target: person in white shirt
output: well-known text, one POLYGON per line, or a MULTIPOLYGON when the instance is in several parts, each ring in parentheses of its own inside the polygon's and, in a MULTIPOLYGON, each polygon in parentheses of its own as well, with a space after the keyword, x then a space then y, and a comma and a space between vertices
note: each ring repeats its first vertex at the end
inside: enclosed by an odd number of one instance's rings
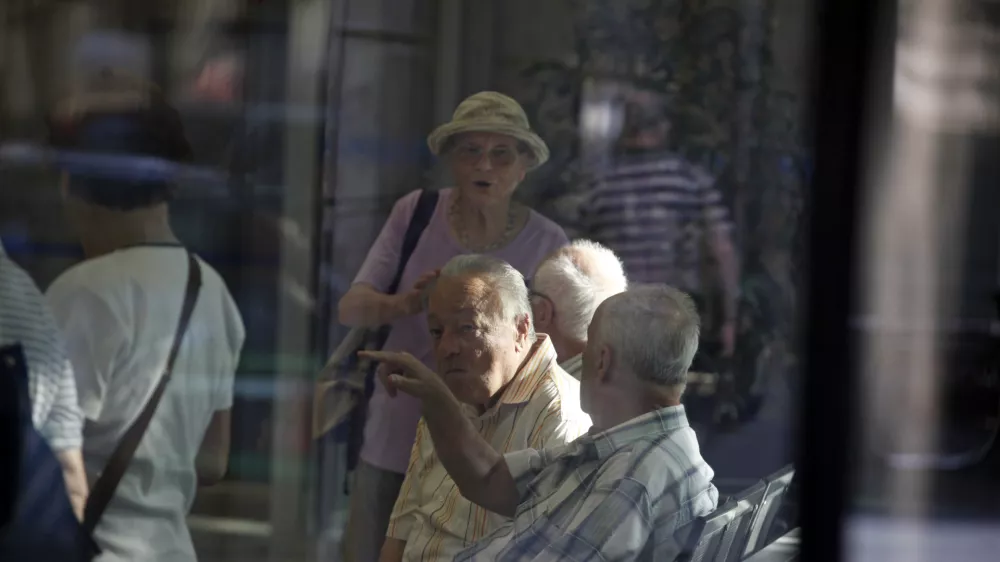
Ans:
MULTIPOLYGON (((575 439, 589 429, 592 421, 580 408, 579 382, 558 367, 555 351, 548 337, 533 330, 527 291, 522 274, 504 261, 484 255, 462 255, 449 260, 432 286, 427 300, 428 326, 438 372, 464 406, 465 414, 477 431, 495 450, 503 452, 562 445, 575 439)), ((507 518, 474 505, 463 497, 436 455, 434 443, 421 420, 405 479, 392 513, 380 558, 380 562, 423 562, 452 560, 456 554, 504 524, 507 518)))
POLYGON ((77 402, 76 384, 64 344, 52 314, 42 294, 30 276, 8 256, 0 241, 0 346, 16 343, 22 344, 27 361, 28 386, 32 404, 32 422, 56 456, 62 469, 67 490, 77 518, 81 519, 88 492, 88 488, 81 451, 82 442, 83 416, 77 402))
POLYGON ((622 262, 613 251, 596 242, 580 239, 552 253, 540 263, 532 279, 530 291, 534 324, 537 331, 548 335, 556 351, 562 368, 579 380, 582 366, 582 354, 586 347, 588 329, 597 308, 606 299, 627 290, 627 281, 622 262))
MULTIPOLYGON (((61 105, 52 122, 52 145, 74 155, 100 154, 100 158, 78 160, 66 165, 62 188, 69 219, 78 232, 86 259, 62 274, 47 291, 47 297, 67 341, 68 352, 76 374, 79 401, 86 419, 83 448, 87 476, 93 484, 126 430, 144 408, 163 372, 178 324, 188 276, 188 252, 170 227, 168 205, 173 190, 169 175, 158 176, 153 172, 169 168, 147 166, 137 170, 130 165, 138 158, 158 158, 163 164, 191 157, 177 112, 166 104, 156 88, 107 70, 91 85, 95 90, 61 105)), ((207 264, 197 259, 203 282, 168 385, 148 428, 94 535, 103 552, 100 562, 168 562, 196 560, 186 520, 198 485, 221 480, 227 468, 234 375, 245 335, 240 314, 221 277, 207 264)))

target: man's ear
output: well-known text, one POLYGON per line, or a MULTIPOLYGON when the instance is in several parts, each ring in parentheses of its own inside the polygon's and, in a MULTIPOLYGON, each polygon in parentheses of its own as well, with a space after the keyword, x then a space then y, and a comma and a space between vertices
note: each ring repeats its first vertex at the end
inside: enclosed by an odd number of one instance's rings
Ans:
POLYGON ((545 298, 534 298, 532 305, 535 329, 540 332, 547 333, 554 319, 555 311, 551 301, 545 298))
POLYGON ((517 319, 516 329, 516 333, 519 349, 520 350, 523 345, 529 344, 528 339, 532 324, 531 315, 526 314, 517 319))
POLYGON ((612 373, 613 351, 610 346, 603 344, 600 349, 599 355, 597 359, 596 376, 596 382, 603 384, 611 383, 612 373))

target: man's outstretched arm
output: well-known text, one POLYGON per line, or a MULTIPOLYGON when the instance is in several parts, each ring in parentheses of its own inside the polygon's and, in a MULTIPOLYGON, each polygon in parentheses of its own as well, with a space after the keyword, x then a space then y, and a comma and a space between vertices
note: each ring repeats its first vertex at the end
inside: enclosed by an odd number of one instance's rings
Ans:
POLYGON ((360 352, 359 355, 384 363, 389 368, 380 370, 386 375, 383 380, 392 395, 397 389, 422 400, 424 419, 433 441, 436 454, 464 497, 485 508, 506 517, 512 517, 519 502, 519 495, 512 475, 502 455, 480 436, 462 410, 461 404, 438 376, 410 354, 389 352, 360 352))

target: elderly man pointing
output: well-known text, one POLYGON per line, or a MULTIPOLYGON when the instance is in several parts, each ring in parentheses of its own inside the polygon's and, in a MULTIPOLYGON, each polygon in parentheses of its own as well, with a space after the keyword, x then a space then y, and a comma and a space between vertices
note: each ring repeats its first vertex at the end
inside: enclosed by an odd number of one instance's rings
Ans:
POLYGON ((422 399, 425 422, 439 459, 465 497, 494 512, 514 519, 458 555, 455 560, 674 560, 681 551, 674 532, 695 518, 713 511, 718 501, 718 491, 711 483, 714 473, 701 456, 695 434, 689 426, 680 400, 688 369, 698 346, 699 317, 689 296, 668 286, 641 286, 609 298, 598 309, 590 326, 581 379, 581 403, 594 421, 593 429, 569 445, 501 454, 480 437, 441 378, 407 354, 373 352, 366 355, 390 366, 389 380, 397 389, 422 399))
MULTIPOLYGON (((566 444, 588 430, 592 422, 580 407, 579 383, 558 367, 555 350, 547 335, 534 333, 527 288, 521 274, 506 262, 488 256, 464 255, 449 260, 429 289, 427 306, 432 348, 440 376, 432 375, 446 385, 458 418, 487 447, 498 455, 528 448, 542 448, 566 444)), ((506 517, 473 504, 463 497, 435 453, 436 437, 430 434, 424 421, 420 421, 403 485, 391 516, 380 561, 452 560, 456 554, 504 524, 506 517)), ((384 381, 391 396, 396 393, 392 381, 384 381)))

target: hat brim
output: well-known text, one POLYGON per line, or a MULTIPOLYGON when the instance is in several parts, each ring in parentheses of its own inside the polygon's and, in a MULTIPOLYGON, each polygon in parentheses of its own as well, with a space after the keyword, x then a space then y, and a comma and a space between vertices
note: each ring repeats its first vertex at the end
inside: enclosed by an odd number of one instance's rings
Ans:
POLYGON ((546 143, 535 133, 506 123, 488 122, 449 122, 438 127, 427 137, 428 146, 434 155, 439 156, 449 138, 457 134, 472 132, 486 132, 500 134, 512 137, 524 143, 533 154, 533 162, 528 169, 534 169, 542 165, 549 159, 550 153, 546 143))

